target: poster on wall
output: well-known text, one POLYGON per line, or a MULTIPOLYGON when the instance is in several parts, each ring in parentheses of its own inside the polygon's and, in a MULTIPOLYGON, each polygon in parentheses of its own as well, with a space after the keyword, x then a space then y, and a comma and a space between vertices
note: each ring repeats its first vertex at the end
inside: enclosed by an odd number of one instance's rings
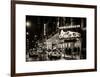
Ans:
POLYGON ((11 10, 11 76, 21 76, 36 75, 51 74, 66 73, 83 72, 96 71, 97 67, 97 63, 96 54, 97 50, 96 46, 97 42, 97 33, 96 35, 97 27, 97 6, 93 5, 89 5, 71 4, 51 3, 40 2, 24 1, 12 1, 11 10))

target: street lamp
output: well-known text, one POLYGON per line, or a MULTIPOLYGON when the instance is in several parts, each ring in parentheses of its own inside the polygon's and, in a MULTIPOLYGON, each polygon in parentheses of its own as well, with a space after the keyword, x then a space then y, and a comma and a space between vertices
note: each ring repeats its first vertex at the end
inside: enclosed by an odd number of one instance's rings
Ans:
POLYGON ((29 32, 26 32, 26 35, 29 35, 29 32))
POLYGON ((31 26, 31 22, 27 21, 26 24, 27 27, 30 27, 31 26))

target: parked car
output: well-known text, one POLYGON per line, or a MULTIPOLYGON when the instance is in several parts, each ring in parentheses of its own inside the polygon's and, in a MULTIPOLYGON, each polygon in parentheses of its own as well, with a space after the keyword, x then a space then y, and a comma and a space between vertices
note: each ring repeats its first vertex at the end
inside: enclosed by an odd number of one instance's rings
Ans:
POLYGON ((48 58, 51 60, 56 60, 61 59, 62 54, 61 53, 61 52, 55 49, 53 50, 50 52, 49 51, 48 58))
POLYGON ((37 53, 36 49, 30 49, 29 52, 29 57, 33 58, 37 58, 38 56, 38 51, 37 53))

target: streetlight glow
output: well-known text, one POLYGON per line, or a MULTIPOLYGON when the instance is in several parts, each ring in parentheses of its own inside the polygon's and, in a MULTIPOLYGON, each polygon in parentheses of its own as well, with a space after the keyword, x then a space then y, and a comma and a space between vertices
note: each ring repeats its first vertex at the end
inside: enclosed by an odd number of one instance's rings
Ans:
POLYGON ((29 35, 29 32, 26 32, 26 35, 29 35))
POLYGON ((28 27, 32 26, 31 25, 31 24, 28 20, 26 23, 27 28, 28 27))

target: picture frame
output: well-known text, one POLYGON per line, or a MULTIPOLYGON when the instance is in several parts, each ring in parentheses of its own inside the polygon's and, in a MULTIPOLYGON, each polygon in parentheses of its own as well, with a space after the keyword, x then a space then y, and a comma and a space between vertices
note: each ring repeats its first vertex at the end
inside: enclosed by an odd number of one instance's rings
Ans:
MULTIPOLYGON (((86 5, 76 4, 58 3, 41 2, 25 1, 17 1, 12 0, 11 3, 11 77, 22 76, 37 75, 54 74, 69 73, 84 72, 88 72, 97 71, 97 6, 95 5, 86 5), (82 25, 81 19, 86 26, 81 30, 85 29, 86 31, 85 35, 82 34, 85 32, 81 33, 80 32, 80 27, 79 29, 79 33, 83 36, 82 40, 85 37, 85 51, 83 50, 85 52, 85 57, 83 57, 84 55, 80 55, 75 57, 75 61, 72 55, 69 60, 67 60, 68 58, 66 60, 56 61, 51 61, 51 59, 42 60, 38 59, 30 60, 32 58, 27 58, 27 54, 25 53, 27 50, 26 45, 27 47, 27 28, 26 26, 30 24, 28 23, 27 25, 27 20, 30 19, 31 19, 34 25, 35 24, 44 24, 43 29, 44 30, 42 35, 44 40, 44 35, 46 35, 48 34, 45 34, 45 30, 47 32, 44 28, 46 22, 47 23, 48 21, 49 25, 53 25, 52 21, 53 19, 57 20, 56 22, 53 21, 55 23, 61 25, 66 23, 67 23, 67 21, 72 19, 76 21, 77 22, 71 21, 70 20, 70 24, 77 23, 82 25), (78 60, 76 60, 76 57, 79 57, 78 60), (37 20, 35 21, 34 22, 34 17, 37 20), (66 20, 65 23, 63 23, 64 20, 66 20), (61 19, 63 20, 61 24, 61 19), (58 18, 59 20, 59 22, 58 23, 58 18), (73 13, 74 11, 74 15, 73 13), (39 19, 39 23, 38 21, 39 19), (42 21, 43 19, 43 23, 42 21), (44 20, 45 19, 47 20, 44 20), (35 23, 36 22, 38 23, 35 23)), ((64 33, 63 29, 61 29, 60 32, 64 33)), ((49 27, 47 29, 51 28, 52 29, 54 29, 53 28, 49 27)), ((43 28, 39 28, 40 31, 41 30, 43 28)), ((65 38, 63 35, 61 38, 65 38)), ((82 46, 84 43, 84 42, 82 42, 82 46)), ((84 49, 84 47, 82 48, 81 46, 81 49, 84 49)), ((36 32, 33 29, 34 33, 36 32)), ((32 48, 30 45, 29 48, 32 48)), ((63 27, 59 27, 59 29, 61 28, 63 27)), ((39 32, 38 30, 37 28, 37 32, 39 32)), ((77 33, 77 29, 75 29, 76 31, 77 33)), ((50 31, 49 29, 48 33, 50 31)), ((35 33, 34 37, 36 35, 35 33)), ((33 40, 32 38, 31 42, 33 40)), ((34 28, 36 29, 35 26, 34 28)), ((40 33, 42 33, 41 31, 40 33)), ((47 35, 49 36, 49 34, 47 35)), ((31 36, 33 36, 32 34, 31 36)), ((64 41, 66 41, 65 39, 64 41)), ((82 54, 82 52, 80 53, 82 54)), ((60 37, 60 34, 59 35, 60 37)), ((69 38, 68 39, 69 41, 69 38)))

